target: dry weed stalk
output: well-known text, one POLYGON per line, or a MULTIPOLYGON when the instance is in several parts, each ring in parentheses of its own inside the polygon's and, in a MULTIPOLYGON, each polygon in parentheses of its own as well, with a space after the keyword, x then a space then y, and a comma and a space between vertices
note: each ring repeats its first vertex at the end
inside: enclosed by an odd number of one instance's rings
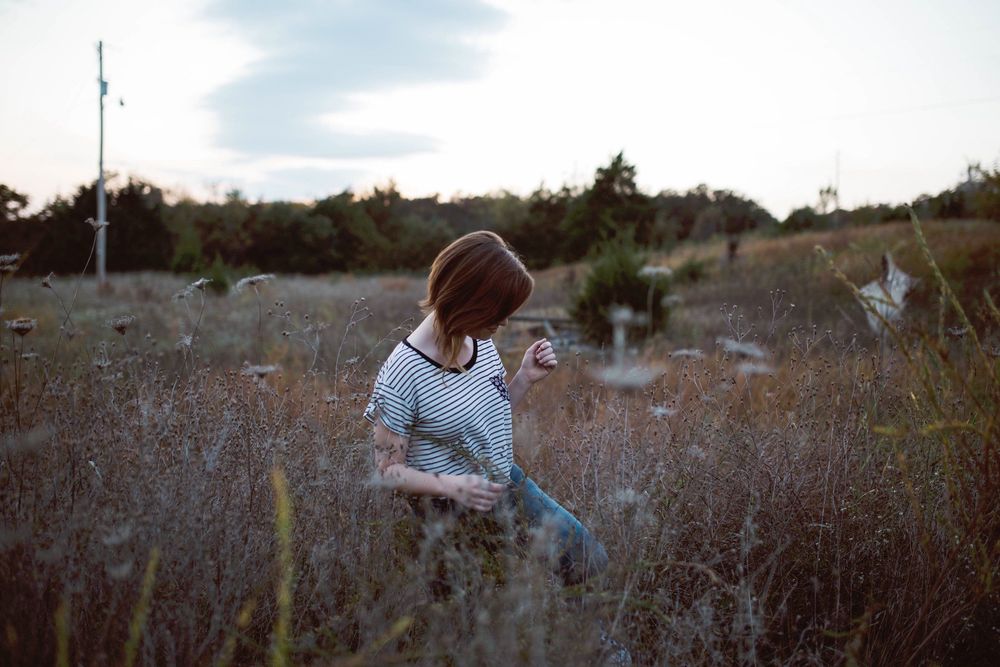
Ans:
MULTIPOLYGON (((545 567, 544 526, 533 528, 513 549, 498 548, 487 530, 470 530, 465 518, 416 522, 402 500, 367 482, 372 474, 370 428, 358 417, 368 398, 366 372, 376 368, 387 332, 411 311, 369 314, 351 291, 334 304, 347 322, 330 374, 258 384, 259 372, 242 375, 238 358, 206 368, 173 368, 154 354, 137 358, 124 378, 104 381, 115 360, 98 370, 83 362, 26 381, 26 395, 44 388, 37 421, 47 429, 17 434, 7 412, 0 470, 0 572, 0 644, 14 662, 45 664, 73 662, 119 659, 127 643, 135 664, 256 664, 282 660, 321 664, 594 663, 598 620, 628 645, 638 664, 896 664, 971 660, 994 650, 998 571, 997 363, 982 332, 946 339, 911 328, 889 334, 901 352, 880 365, 877 353, 820 327, 792 326, 785 337, 773 333, 787 307, 775 293, 752 325, 739 309, 724 308, 721 333, 738 346, 676 350, 655 378, 625 393, 593 379, 589 355, 568 356, 514 420, 517 461, 549 493, 588 525, 613 555, 605 580, 588 587, 561 588, 545 567), (156 544, 163 550, 152 574, 143 578, 141 564, 156 544), (738 353, 749 342, 766 351, 765 360, 738 353), (272 473, 279 465, 284 484, 279 488, 272 473)), ((649 347, 648 359, 664 359, 667 350, 649 347)), ((1000 314, 987 294, 986 304, 1000 327, 1000 314)), ((211 341, 206 335, 200 349, 208 360, 211 341)))

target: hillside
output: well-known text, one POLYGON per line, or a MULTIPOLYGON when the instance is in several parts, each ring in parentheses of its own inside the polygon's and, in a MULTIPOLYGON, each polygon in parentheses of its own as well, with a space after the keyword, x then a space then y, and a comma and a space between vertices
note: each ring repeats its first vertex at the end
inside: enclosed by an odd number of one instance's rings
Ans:
MULTIPOLYGON (((840 338, 869 335, 862 308, 829 269, 828 261, 815 250, 820 245, 849 279, 859 286, 880 277, 882 253, 890 251, 899 268, 920 280, 909 297, 907 317, 927 320, 935 315, 937 299, 930 270, 923 261, 910 223, 893 223, 880 226, 802 233, 786 237, 748 236, 740 246, 736 262, 728 262, 725 239, 683 244, 670 254, 650 257, 650 262, 688 273, 694 265, 701 275, 693 281, 678 280, 673 289, 681 302, 672 312, 668 328, 656 345, 662 347, 710 346, 717 337, 732 334, 720 309, 736 305, 747 321, 759 327, 770 326, 773 317, 786 313, 775 325, 774 335, 780 338, 794 327, 830 332, 840 338)), ((976 325, 988 325, 981 292, 987 288, 995 302, 1000 300, 1000 224, 975 221, 934 221, 924 224, 925 237, 937 262, 976 325)), ((560 304, 568 303, 587 270, 582 264, 537 273, 538 291, 526 310, 561 315, 560 304)), ((952 314, 945 326, 955 326, 952 314)))

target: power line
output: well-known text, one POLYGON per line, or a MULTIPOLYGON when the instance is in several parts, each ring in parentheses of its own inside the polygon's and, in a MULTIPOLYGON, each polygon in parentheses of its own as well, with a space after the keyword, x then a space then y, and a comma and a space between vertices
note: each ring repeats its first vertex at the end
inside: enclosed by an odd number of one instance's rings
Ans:
POLYGON ((834 119, 844 119, 903 114, 908 113, 954 108, 994 103, 1000 102, 1000 96, 942 103, 929 104, 891 109, 851 112, 835 115, 831 117, 834 119))

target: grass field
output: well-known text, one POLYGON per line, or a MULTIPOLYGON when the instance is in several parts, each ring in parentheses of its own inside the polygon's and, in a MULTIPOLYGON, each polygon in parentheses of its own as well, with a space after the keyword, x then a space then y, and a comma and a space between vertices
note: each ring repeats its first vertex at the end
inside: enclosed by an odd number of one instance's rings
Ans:
MULTIPOLYGON (((998 448, 1000 320, 982 293, 1000 298, 1000 225, 951 221, 926 224, 927 245, 970 325, 943 292, 909 224, 744 241, 736 263, 721 262, 723 241, 689 245, 651 261, 672 266, 701 261, 702 278, 674 288, 679 300, 666 331, 628 351, 627 362, 651 371, 651 382, 626 389, 599 380, 612 355, 584 345, 560 349, 560 365, 515 414, 515 456, 528 474, 590 527, 610 552, 612 564, 603 580, 566 590, 549 573, 543 541, 529 534, 513 548, 502 548, 467 523, 419 526, 406 503, 372 482, 370 427, 361 418, 374 370, 419 317, 422 275, 282 277, 235 294, 173 297, 193 279, 157 274, 115 275, 102 295, 89 280, 60 275, 46 288, 36 279, 9 277, 2 287, 2 318, 33 317, 38 323, 25 337, 3 330, 0 489, 0 653, 5 664, 598 664, 601 626, 630 648, 635 664, 993 664, 1000 651, 1000 454, 998 448), (900 328, 881 353, 860 306, 831 266, 859 285, 877 277, 885 250, 919 282, 900 328), (720 339, 759 346, 762 359, 726 351, 720 339), (107 323, 124 314, 134 316, 122 336, 107 323), (442 569, 452 593, 432 592, 442 569)), ((561 316, 587 270, 583 265, 542 271, 525 313, 561 316)), ((511 370, 535 334, 528 324, 513 324, 496 338, 511 370)))

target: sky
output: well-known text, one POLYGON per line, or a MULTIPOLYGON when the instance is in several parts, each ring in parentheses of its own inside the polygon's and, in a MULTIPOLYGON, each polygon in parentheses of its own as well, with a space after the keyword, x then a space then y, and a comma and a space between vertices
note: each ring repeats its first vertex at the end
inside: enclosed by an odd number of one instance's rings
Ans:
POLYGON ((816 204, 820 187, 838 183, 842 206, 906 201, 956 185, 970 162, 1000 166, 1000 3, 993 0, 906 1, 734 0, 671 1, 607 0, 175 0, 0 0, 0 182, 32 197, 31 210, 96 178, 98 149, 98 40, 104 44, 106 170, 151 181, 175 195, 211 200, 236 187, 251 199, 306 201, 350 189, 358 193, 393 182, 404 195, 450 197, 508 190, 524 197, 539 187, 586 186, 619 150, 637 169, 637 184, 649 194, 706 184, 752 197, 780 219, 797 206, 816 204))

